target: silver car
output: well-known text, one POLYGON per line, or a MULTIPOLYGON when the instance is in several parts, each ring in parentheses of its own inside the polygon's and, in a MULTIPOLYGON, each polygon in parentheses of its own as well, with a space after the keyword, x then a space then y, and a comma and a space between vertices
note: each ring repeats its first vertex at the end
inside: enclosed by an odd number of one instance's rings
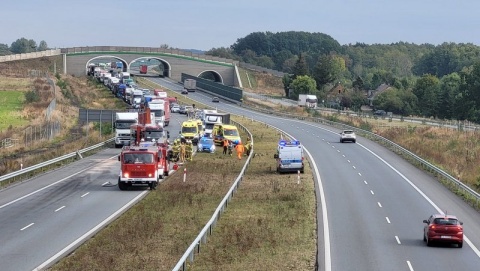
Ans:
POLYGON ((173 104, 170 109, 171 113, 179 113, 180 111, 180 105, 177 104, 173 104))
POLYGON ((354 131, 350 130, 345 130, 340 133, 340 143, 347 142, 345 141, 350 141, 354 143, 356 143, 356 135, 354 131))

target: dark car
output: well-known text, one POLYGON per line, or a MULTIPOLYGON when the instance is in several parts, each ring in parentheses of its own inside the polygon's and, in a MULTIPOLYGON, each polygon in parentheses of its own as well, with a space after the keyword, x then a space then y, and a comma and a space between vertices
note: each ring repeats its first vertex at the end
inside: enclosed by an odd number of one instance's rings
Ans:
POLYGON ((430 216, 427 220, 422 221, 427 224, 424 228, 423 240, 426 242, 427 246, 431 246, 434 242, 452 244, 457 244, 460 249, 463 245, 463 223, 457 219, 457 217, 450 215, 439 214, 435 214, 430 216))
POLYGON ((385 116, 387 115, 386 111, 382 110, 375 110, 373 114, 377 116, 385 116))
POLYGON ((216 103, 220 102, 220 99, 217 97, 213 97, 212 100, 212 102, 218 102, 216 103))

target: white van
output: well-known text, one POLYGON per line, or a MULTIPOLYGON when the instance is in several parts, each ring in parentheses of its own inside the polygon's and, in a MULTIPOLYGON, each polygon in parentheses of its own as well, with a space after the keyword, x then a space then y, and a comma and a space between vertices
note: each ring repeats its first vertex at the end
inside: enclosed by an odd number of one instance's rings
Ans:
POLYGON ((303 148, 299 141, 294 140, 292 141, 283 140, 283 139, 278 142, 277 153, 273 155, 277 162, 277 172, 281 173, 286 172, 295 172, 300 171, 300 173, 304 173, 304 163, 303 148))

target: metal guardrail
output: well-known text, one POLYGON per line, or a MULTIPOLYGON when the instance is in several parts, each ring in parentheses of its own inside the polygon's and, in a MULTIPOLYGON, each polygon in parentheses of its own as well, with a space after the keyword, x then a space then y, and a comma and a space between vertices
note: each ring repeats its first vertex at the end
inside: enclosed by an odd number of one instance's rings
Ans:
POLYGON ((41 169, 45 167, 62 161, 68 159, 72 158, 76 156, 80 156, 81 158, 81 154, 85 153, 103 146, 115 140, 112 137, 111 139, 89 147, 62 156, 43 162, 23 169, 0 176, 0 183, 4 181, 12 179, 31 172, 37 170, 41 169))
POLYGON ((243 179, 246 170, 253 156, 254 151, 253 150, 253 138, 251 133, 242 125, 234 121, 231 122, 247 133, 252 141, 252 150, 249 155, 246 162, 239 175, 219 205, 216 209, 212 217, 206 224, 199 234, 194 240, 176 265, 172 270, 176 271, 180 270, 184 271, 187 270, 187 265, 188 261, 193 262, 195 257, 195 253, 199 253, 202 245, 206 243, 208 236, 212 234, 214 228, 220 216, 225 210, 228 204, 231 200, 233 196, 243 179))
POLYGON ((349 129, 354 130, 357 134, 375 141, 387 147, 400 154, 411 161, 414 164, 419 165, 424 169, 438 177, 441 177, 440 181, 444 183, 454 192, 464 197, 465 200, 476 208, 480 208, 480 194, 457 179, 438 167, 399 145, 379 135, 359 128, 336 122, 330 121, 322 118, 297 116, 264 109, 247 107, 243 104, 242 106, 262 113, 274 115, 286 118, 290 118, 322 124, 334 127, 340 129, 349 129))

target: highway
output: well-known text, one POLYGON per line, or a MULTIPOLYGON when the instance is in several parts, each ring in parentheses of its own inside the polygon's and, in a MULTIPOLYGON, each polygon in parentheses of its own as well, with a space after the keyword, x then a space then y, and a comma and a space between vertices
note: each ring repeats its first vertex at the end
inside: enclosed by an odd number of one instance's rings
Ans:
MULTIPOLYGON (((147 187, 139 187, 127 192, 118 190, 117 182, 120 166, 117 159, 120 149, 104 149, 96 154, 75 162, 66 166, 31 179, 27 181, 13 185, 0 191, 0 271, 15 271, 40 269, 55 261, 59 257, 66 255, 116 217, 146 195, 149 191, 147 187)), ((178 114, 172 114, 172 119, 168 128, 172 137, 179 133, 180 122, 186 118, 178 114)))
MULTIPOLYGON (((363 138, 358 138, 357 144, 339 142, 338 131, 326 126, 257 113, 227 102, 211 103, 211 96, 198 91, 189 93, 189 97, 222 110, 268 123, 283 130, 302 142, 311 157, 316 175, 316 192, 318 200, 318 254, 319 270, 477 270, 480 265, 480 217, 478 213, 431 177, 384 148, 363 138), (423 221, 431 214, 443 211, 456 215, 464 222, 465 240, 463 249, 446 246, 427 247, 422 240, 423 221)), ((43 266, 74 249, 82 241, 147 193, 146 187, 128 193, 122 192, 115 186, 119 170, 118 149, 106 149, 94 155, 0 191, 0 270, 31 270, 43 266)), ((178 133, 179 122, 184 117, 173 113, 169 128, 172 138, 178 133)), ((182 86, 162 78, 150 79, 179 92, 182 86)))
MULTIPOLYGON (((357 144, 349 143, 339 143, 339 131, 322 125, 277 117, 254 112, 222 100, 218 103, 211 103, 212 95, 198 91, 187 94, 191 98, 224 111, 265 122, 283 130, 302 142, 318 171, 316 190, 318 206, 318 254, 319 270, 465 270, 477 270, 480 265, 480 216, 475 210, 440 184, 432 177, 411 165, 397 155, 377 144, 362 138, 357 138, 357 144), (427 247, 422 238, 424 224, 421 222, 432 214, 442 212, 456 215, 464 224, 465 241, 463 249, 441 245, 433 247, 427 247)), ((175 91, 180 91, 182 86, 161 78, 149 79, 175 91)))

